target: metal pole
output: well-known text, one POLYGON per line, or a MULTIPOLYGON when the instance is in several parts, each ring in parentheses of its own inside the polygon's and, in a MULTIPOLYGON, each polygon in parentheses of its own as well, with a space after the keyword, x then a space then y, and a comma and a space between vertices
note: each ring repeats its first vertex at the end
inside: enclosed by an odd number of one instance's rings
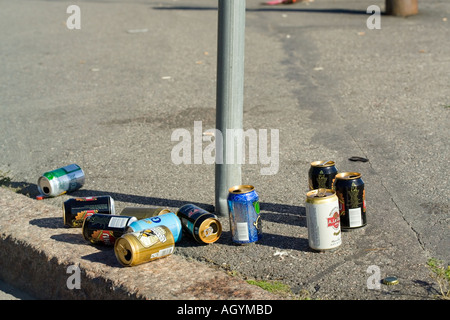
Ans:
POLYGON ((246 0, 219 0, 218 15, 217 91, 216 96, 216 129, 221 133, 222 139, 216 138, 215 190, 215 214, 220 215, 228 215, 227 201, 228 189, 233 186, 241 184, 241 165, 235 156, 240 154, 237 149, 239 144, 227 140, 227 130, 232 129, 242 130, 243 126, 244 64, 245 29, 245 20, 246 0), (231 152, 234 156, 234 160, 227 159, 231 152))

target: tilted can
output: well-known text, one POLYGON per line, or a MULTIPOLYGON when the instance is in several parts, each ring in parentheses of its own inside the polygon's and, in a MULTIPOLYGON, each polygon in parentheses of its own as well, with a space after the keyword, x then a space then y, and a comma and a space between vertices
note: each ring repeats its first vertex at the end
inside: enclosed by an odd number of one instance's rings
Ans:
POLYGON ((173 253, 175 248, 175 242, 171 231, 166 226, 159 226, 149 229, 145 229, 137 232, 133 232, 122 235, 114 244, 114 250, 117 260, 124 266, 134 266, 157 259, 165 257, 173 253))
POLYGON ((339 200, 339 207, 342 229, 352 229, 362 227, 367 225, 365 192, 364 183, 361 177, 361 174, 357 172, 343 172, 336 175, 335 186, 336 193, 339 200))
POLYGON ((52 171, 46 172, 39 178, 37 184, 39 192, 44 195, 50 197, 58 196, 67 192, 71 192, 76 190, 80 188, 84 185, 85 180, 85 176, 83 171, 79 165, 73 164, 66 166, 52 171))
POLYGON ((222 232, 222 226, 216 215, 205 210, 199 207, 192 204, 186 204, 178 209, 177 213, 176 213, 181 222, 183 229, 193 237, 197 242, 202 243, 212 243, 218 240, 222 232))
POLYGON ((175 242, 177 242, 181 239, 182 235, 182 227, 181 222, 177 215, 173 212, 169 212, 156 216, 135 221, 130 224, 128 228, 128 232, 135 232, 156 227, 162 225, 168 227, 172 234, 175 242))
POLYGON ((128 231, 128 226, 133 222, 138 220, 134 217, 125 216, 102 214, 97 213, 87 217, 83 223, 82 230, 83 238, 94 244, 114 245, 115 240, 120 237, 128 231))
POLYGON ((171 210, 167 208, 155 207, 126 207, 121 211, 120 215, 130 216, 134 216, 135 217, 139 220, 152 217, 171 212, 171 210))
POLYGON ((249 185, 238 185, 230 188, 228 197, 227 198, 229 213, 230 226, 232 237, 232 241, 237 244, 246 244, 253 243, 261 239, 262 235, 262 223, 260 213, 259 198, 253 186, 249 185))
POLYGON ((308 173, 309 190, 312 190, 321 188, 330 189, 334 189, 334 183, 335 177, 338 171, 335 165, 335 162, 330 160, 326 161, 321 160, 312 162, 308 173))
POLYGON ((313 250, 320 251, 324 251, 336 249, 342 244, 341 235, 340 220, 338 200, 335 191, 330 189, 317 189, 308 192, 306 195, 306 200, 305 202, 309 245, 313 250))
POLYGON ((62 206, 63 213, 64 225, 71 227, 82 227, 84 219, 89 216, 96 213, 107 214, 115 215, 115 204, 114 199, 110 196, 94 196, 92 197, 82 197, 72 198, 65 201, 62 206))

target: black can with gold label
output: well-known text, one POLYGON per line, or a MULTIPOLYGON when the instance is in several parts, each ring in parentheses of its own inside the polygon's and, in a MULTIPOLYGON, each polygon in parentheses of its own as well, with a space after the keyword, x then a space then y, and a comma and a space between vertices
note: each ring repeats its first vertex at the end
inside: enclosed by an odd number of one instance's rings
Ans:
POLYGON ((320 189, 324 188, 325 189, 330 189, 334 190, 334 183, 335 177, 338 171, 335 165, 335 162, 330 160, 326 161, 322 160, 311 162, 311 166, 308 173, 309 187, 310 190, 320 189))
POLYGON ((340 219, 342 229, 352 229, 362 227, 367 224, 366 209, 365 192, 364 183, 361 177, 361 174, 356 172, 343 172, 337 174, 335 180, 335 188, 339 203, 340 219))

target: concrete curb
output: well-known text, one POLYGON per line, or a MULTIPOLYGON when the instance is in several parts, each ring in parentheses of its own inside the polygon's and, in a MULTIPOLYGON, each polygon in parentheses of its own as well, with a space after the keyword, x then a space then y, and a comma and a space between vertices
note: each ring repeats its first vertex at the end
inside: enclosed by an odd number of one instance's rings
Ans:
POLYGON ((92 245, 86 242, 78 228, 66 228, 63 224, 61 210, 42 201, 38 201, 4 188, 0 188, 0 224, 1 228, 0 245, 0 278, 39 299, 141 299, 164 300, 223 300, 227 299, 266 300, 280 299, 280 298, 242 280, 228 275, 222 271, 195 261, 188 261, 182 257, 175 255, 130 268, 122 267, 116 259, 112 247, 101 247, 92 245), (78 266, 81 272, 80 289, 69 289, 67 283, 72 274, 67 268, 72 265, 78 266))

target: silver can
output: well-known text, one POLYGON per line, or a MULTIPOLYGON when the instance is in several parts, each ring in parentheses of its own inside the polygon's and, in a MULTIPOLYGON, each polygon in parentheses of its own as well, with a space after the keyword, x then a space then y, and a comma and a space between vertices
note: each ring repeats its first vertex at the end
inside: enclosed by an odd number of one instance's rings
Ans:
POLYGON ((338 199, 334 190, 328 189, 316 189, 307 193, 306 198, 306 211, 309 245, 311 249, 318 251, 324 251, 337 249, 342 244, 341 235, 341 231, 338 199))
POLYGON ((69 165, 52 171, 46 172, 39 178, 37 184, 39 192, 45 196, 49 197, 53 197, 69 192, 74 191, 80 188, 84 185, 85 180, 85 176, 83 171, 79 165, 73 164, 69 165))

